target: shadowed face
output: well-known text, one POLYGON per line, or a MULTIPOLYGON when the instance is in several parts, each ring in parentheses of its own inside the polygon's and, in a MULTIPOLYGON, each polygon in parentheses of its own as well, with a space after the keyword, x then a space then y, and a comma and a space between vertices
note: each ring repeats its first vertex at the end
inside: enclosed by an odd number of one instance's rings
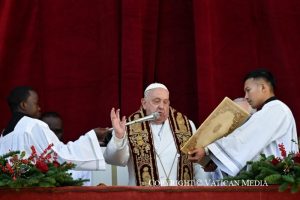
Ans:
POLYGON ((27 99, 21 103, 20 107, 21 111, 22 112, 28 115, 33 118, 40 118, 41 114, 41 109, 39 105, 39 101, 38 94, 34 91, 30 90, 32 91, 29 91, 29 95, 27 99))
POLYGON ((63 123, 61 119, 57 117, 49 116, 45 117, 41 120, 48 124, 49 128, 54 132, 59 139, 60 140, 62 140, 63 132, 63 123))
POLYGON ((146 114, 149 115, 155 112, 158 112, 160 115, 160 117, 153 122, 156 124, 161 124, 168 118, 169 114, 169 107, 170 103, 169 96, 169 91, 163 88, 156 88, 148 91, 146 95, 141 101, 143 107, 146 111, 146 114))

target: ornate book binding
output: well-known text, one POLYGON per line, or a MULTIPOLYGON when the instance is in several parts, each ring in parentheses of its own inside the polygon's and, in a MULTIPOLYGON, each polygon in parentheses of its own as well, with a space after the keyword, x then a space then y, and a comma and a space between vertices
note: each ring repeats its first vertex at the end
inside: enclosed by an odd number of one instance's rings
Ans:
POLYGON ((208 145, 216 140, 229 134, 234 130, 245 122, 250 116, 250 114, 237 104, 227 97, 226 96, 223 100, 214 110, 200 126, 197 130, 195 134, 187 141, 181 149, 182 152, 186 153, 191 150, 196 149, 194 148, 204 147, 208 145))

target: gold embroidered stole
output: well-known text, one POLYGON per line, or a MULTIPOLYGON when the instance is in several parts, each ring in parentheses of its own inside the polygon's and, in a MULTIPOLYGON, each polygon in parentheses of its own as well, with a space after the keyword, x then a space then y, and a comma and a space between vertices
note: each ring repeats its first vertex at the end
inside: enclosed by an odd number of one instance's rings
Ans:
MULTIPOLYGON (((159 183, 159 178, 155 153, 154 148, 152 133, 149 122, 144 122, 140 123, 133 124, 128 127, 128 139, 130 147, 131 152, 133 156, 133 160, 136 177, 136 184, 139 186, 147 186, 159 183)), ((181 152, 180 149, 184 144, 192 135, 192 130, 188 118, 184 115, 174 109, 170 107, 169 119, 170 125, 177 150, 180 155, 178 166, 177 176, 178 184, 185 185, 191 183, 188 181, 193 180, 193 167, 192 163, 188 159, 188 155, 181 152)), ((146 116, 145 110, 141 109, 134 113, 129 117, 128 121, 132 121, 146 116)))

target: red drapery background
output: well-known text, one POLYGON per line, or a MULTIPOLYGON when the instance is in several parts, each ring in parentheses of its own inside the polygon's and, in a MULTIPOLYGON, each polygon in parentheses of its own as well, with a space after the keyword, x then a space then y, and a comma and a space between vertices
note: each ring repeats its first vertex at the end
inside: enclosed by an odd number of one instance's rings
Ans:
POLYGON ((0 0, 0 128, 4 128, 11 117, 5 99, 11 89, 18 85, 31 85, 38 91, 43 111, 57 111, 62 115, 65 122, 66 140, 75 140, 80 134, 98 126, 105 127, 110 126, 109 112, 112 107, 121 108, 122 115, 128 115, 138 109, 144 88, 151 82, 163 82, 171 91, 171 105, 190 117, 198 126, 225 96, 233 98, 244 96, 242 79, 246 72, 258 67, 269 68, 276 76, 278 84, 276 95, 290 106, 299 125, 300 117, 300 95, 296 88, 300 81, 298 77, 300 60, 300 0, 162 0, 22 0, 0 0))

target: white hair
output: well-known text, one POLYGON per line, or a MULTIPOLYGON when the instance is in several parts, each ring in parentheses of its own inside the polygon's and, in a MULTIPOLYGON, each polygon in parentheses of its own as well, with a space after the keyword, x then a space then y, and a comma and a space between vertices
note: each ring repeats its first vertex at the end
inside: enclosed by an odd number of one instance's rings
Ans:
POLYGON ((159 83, 153 83, 149 85, 144 91, 144 97, 146 97, 147 96, 149 91, 153 89, 162 88, 168 91, 167 87, 163 84, 159 83))
POLYGON ((241 106, 249 112, 249 114, 252 114, 250 115, 254 114, 257 110, 251 107, 252 106, 248 103, 246 98, 242 97, 238 98, 237 98, 233 100, 234 102, 241 106), (241 103, 243 102, 247 103, 247 105, 249 108, 244 107, 241 103))

